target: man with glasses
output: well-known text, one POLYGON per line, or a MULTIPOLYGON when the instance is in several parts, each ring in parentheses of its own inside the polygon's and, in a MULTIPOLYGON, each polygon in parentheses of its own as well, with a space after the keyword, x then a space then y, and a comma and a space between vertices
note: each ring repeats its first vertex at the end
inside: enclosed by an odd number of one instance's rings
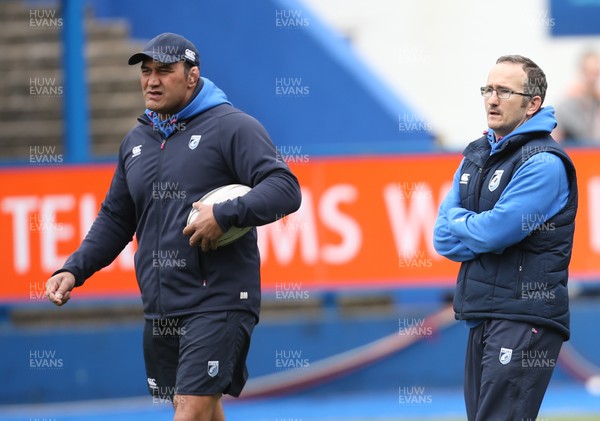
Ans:
POLYGON ((556 124, 553 107, 542 107, 547 87, 545 73, 532 61, 524 56, 501 56, 490 71, 486 86, 482 87, 488 129, 481 138, 469 144, 463 152, 464 157, 454 177, 453 186, 441 205, 434 232, 434 244, 439 254, 461 263, 454 298, 455 317, 470 326, 465 368, 464 392, 468 421, 498 421, 536 419, 563 342, 569 338, 568 267, 571 255, 578 195, 575 169, 569 157, 550 135, 556 124))

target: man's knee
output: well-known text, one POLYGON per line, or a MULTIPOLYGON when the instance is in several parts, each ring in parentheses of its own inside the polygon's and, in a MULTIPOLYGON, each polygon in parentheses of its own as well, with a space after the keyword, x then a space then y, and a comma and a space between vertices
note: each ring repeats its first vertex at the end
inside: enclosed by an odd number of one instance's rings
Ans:
POLYGON ((206 396, 180 395, 175 395, 174 400, 175 413, 173 421, 211 421, 220 399, 220 395, 206 396))

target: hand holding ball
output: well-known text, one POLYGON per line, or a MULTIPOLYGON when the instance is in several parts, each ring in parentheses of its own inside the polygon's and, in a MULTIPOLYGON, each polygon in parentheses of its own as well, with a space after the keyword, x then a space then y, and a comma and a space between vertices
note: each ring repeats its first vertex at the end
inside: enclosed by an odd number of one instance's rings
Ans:
MULTIPOLYGON (((240 197, 249 192, 251 188, 247 186, 239 184, 231 184, 213 190, 203 196, 200 200, 203 204, 210 205, 220 203, 240 197)), ((252 229, 252 227, 232 227, 217 240, 217 247, 221 247, 229 244, 235 241, 252 229)), ((193 207, 187 218, 187 226, 198 216, 199 211, 193 207)))

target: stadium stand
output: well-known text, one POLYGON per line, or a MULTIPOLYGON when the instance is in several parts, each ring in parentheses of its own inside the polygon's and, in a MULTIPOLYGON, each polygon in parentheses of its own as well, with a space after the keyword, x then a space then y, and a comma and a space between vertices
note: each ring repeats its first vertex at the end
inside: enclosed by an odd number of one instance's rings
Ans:
MULTIPOLYGON (((4 158, 25 159, 30 155, 30 139, 36 139, 36 145, 54 147, 61 152, 63 139, 63 74, 61 68, 62 45, 59 28, 44 26, 34 27, 26 24, 30 19, 31 8, 19 1, 1 1, 0 6, 0 46, 2 50, 0 90, 3 99, 0 103, 0 123, 4 129, 0 132, 0 143, 3 147, 0 156, 4 158)), ((87 71, 92 152, 96 156, 109 155, 114 156, 123 137, 134 124, 143 104, 138 85, 138 69, 124 65, 124 59, 140 45, 129 40, 129 29, 125 20, 114 19, 98 22, 89 12, 85 24, 87 41, 86 45, 87 71)))

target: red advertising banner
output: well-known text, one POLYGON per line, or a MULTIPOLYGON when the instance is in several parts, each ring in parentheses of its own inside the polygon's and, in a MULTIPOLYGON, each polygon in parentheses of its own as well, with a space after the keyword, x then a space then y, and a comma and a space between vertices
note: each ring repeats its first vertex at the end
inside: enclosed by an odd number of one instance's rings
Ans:
MULTIPOLYGON (((432 243, 433 227, 439 206, 448 189, 461 157, 457 154, 446 155, 405 155, 386 157, 313 158, 291 165, 302 186, 303 202, 299 211, 272 224, 259 228, 259 245, 262 253, 263 289, 276 289, 278 284, 295 283, 304 289, 321 288, 452 285, 459 266, 436 254, 432 243)), ((0 262, 4 274, 0 287, 0 300, 24 300, 43 299, 46 278, 60 266, 84 237, 95 217, 111 180, 114 165, 25 167, 0 170, 0 227, 3 244, 0 262)), ((571 278, 579 280, 600 279, 600 168, 600 150, 575 150, 570 152, 578 171, 580 196, 571 278)), ((133 268, 134 244, 130 244, 112 264, 95 275, 76 291, 78 295, 97 296, 132 295, 138 293, 133 268)))

